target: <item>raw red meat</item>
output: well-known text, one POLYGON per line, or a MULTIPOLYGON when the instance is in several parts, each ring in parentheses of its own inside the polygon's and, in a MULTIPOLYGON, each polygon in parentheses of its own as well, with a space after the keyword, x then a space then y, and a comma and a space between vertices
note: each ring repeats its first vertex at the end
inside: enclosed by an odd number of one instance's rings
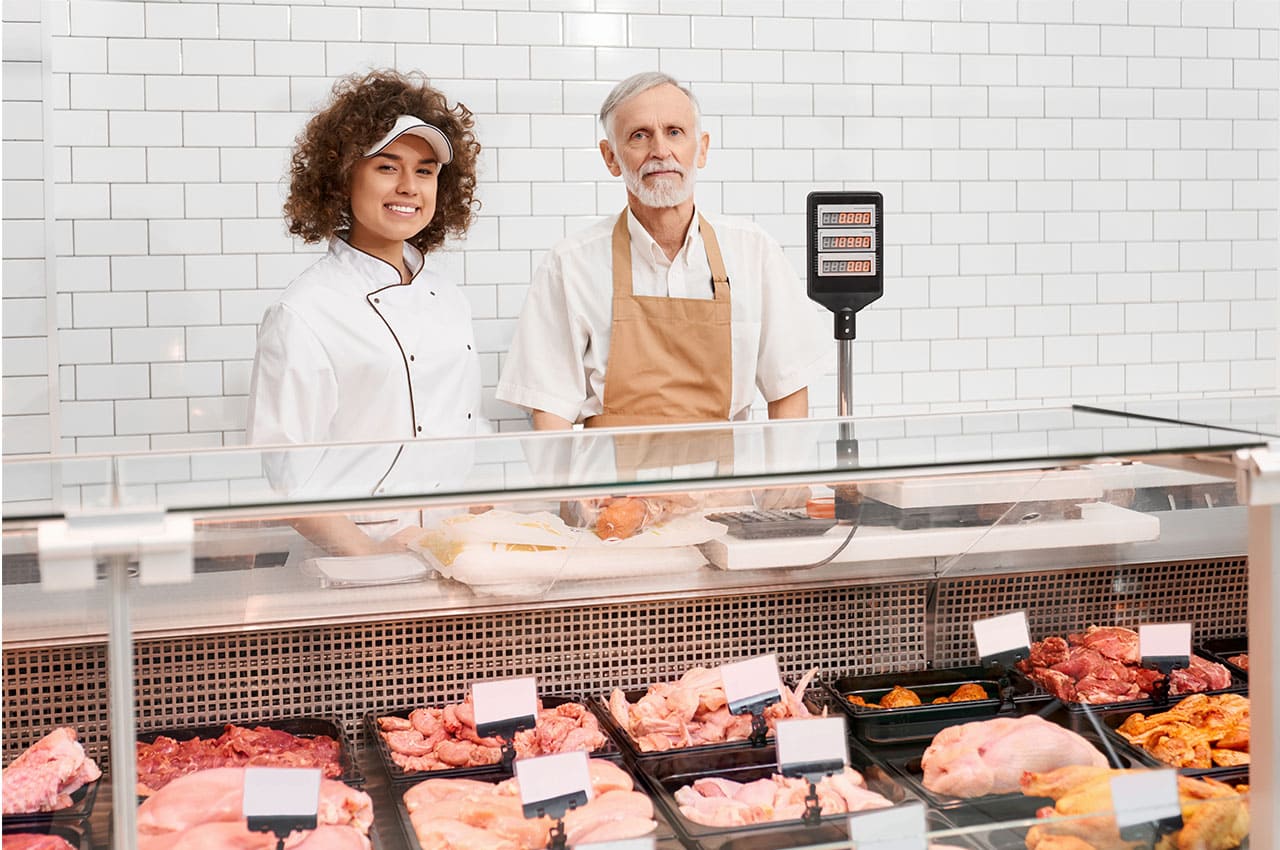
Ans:
MULTIPOLYGON (((1138 632, 1120 627, 1090 627, 1084 633, 1070 634, 1067 640, 1055 636, 1033 643, 1029 659, 1019 662, 1018 667, 1031 679, 1063 701, 1096 704, 1103 704, 1141 699, 1151 694, 1162 677, 1158 672, 1139 667, 1138 632)), ((1221 689, 1230 686, 1230 674, 1223 666, 1192 655, 1190 667, 1174 671, 1170 677, 1170 693, 1175 695, 1221 689)))
POLYGON ((12 814, 51 811, 68 807, 72 804, 71 795, 86 784, 100 778, 101 772, 94 761, 87 757, 72 728, 63 726, 46 735, 19 756, 3 773, 3 814, 12 814))
POLYGON ((175 779, 198 770, 240 766, 320 768, 326 778, 337 778, 342 774, 341 748, 338 742, 329 736, 302 737, 267 727, 248 728, 229 724, 218 738, 206 739, 196 738, 180 741, 161 735, 149 744, 138 742, 137 747, 138 775, 137 793, 143 797, 152 794, 175 779))

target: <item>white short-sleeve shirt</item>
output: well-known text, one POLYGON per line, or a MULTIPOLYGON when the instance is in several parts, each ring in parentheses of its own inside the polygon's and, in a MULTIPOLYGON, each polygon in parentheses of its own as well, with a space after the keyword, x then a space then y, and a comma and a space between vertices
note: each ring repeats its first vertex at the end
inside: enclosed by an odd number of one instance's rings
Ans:
MULTIPOLYGON (((612 230, 617 216, 608 216, 585 230, 556 243, 536 270, 497 389, 497 399, 529 409, 542 410, 576 423, 602 412, 612 318, 612 230)), ((716 233, 729 277, 732 319, 732 372, 731 419, 745 418, 758 390, 767 402, 777 400, 808 386, 824 356, 819 322, 800 282, 777 242, 751 221, 706 216, 716 233)), ((683 246, 672 262, 628 210, 634 291, 635 295, 711 299, 711 274, 698 226, 691 226, 683 246)), ((723 367, 709 362, 707 369, 723 367)))

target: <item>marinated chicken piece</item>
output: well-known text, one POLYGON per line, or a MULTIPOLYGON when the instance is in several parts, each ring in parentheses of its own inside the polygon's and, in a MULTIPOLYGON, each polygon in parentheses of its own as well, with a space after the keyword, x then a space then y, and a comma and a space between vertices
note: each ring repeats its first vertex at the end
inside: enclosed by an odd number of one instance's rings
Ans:
MULTIPOLYGON (((1030 828, 1026 837, 1026 846, 1031 850, 1082 850, 1086 846, 1101 850, 1137 850, 1141 845, 1121 839, 1112 814, 1111 777, 1131 771, 1075 766, 1042 773, 1026 773, 1020 782, 1026 796, 1052 797, 1056 805, 1042 808, 1036 816, 1054 820, 1030 828), (1058 819, 1062 816, 1098 815, 1058 819)), ((1179 776, 1178 784, 1184 828, 1161 840, 1156 850, 1229 850, 1238 846, 1248 833, 1248 806, 1235 789, 1214 780, 1179 776)))
POLYGON ((645 500, 632 497, 610 499, 597 516, 596 535, 603 540, 630 538, 638 532, 648 516, 648 510, 645 500))
POLYGON ((1147 716, 1137 712, 1129 717, 1115 730, 1131 743, 1148 751, 1163 763, 1176 767, 1205 768, 1249 763, 1250 715, 1248 698, 1238 694, 1205 695, 1195 694, 1182 700, 1167 711, 1147 716))
POLYGON ((976 683, 967 683, 960 686, 947 697, 940 697, 932 701, 935 704, 942 704, 981 700, 985 700, 989 697, 984 687, 976 683))
POLYGON ((896 686, 879 701, 882 708, 895 708, 921 705, 921 701, 918 695, 908 689, 898 686, 896 686))
POLYGON ((1227 661, 1233 665, 1243 670, 1248 671, 1248 661, 1249 657, 1247 653, 1246 653, 1228 657, 1227 661))

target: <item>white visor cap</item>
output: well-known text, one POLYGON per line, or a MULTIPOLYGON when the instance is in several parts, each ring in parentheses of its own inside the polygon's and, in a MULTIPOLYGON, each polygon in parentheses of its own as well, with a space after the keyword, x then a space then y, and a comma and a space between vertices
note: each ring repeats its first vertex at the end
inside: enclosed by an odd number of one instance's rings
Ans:
POLYGON ((441 165, 449 164, 453 157, 452 146, 448 138, 441 130, 417 117, 410 115, 400 115, 389 132, 366 152, 365 157, 370 157, 377 154, 402 135, 409 134, 421 137, 429 143, 441 165))

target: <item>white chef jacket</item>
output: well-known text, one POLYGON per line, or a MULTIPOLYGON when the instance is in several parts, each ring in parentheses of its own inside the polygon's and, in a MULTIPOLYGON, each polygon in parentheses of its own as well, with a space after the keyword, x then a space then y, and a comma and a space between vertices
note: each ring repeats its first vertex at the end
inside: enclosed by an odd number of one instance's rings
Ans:
MULTIPOLYGON (((526 408, 543 410, 575 423, 602 412, 612 319, 612 230, 617 216, 610 216, 553 246, 534 276, 496 392, 498 399, 526 408)), ((707 216, 717 235, 729 279, 732 319, 732 370, 731 419, 746 418, 757 388, 768 402, 779 399, 808 386, 825 354, 819 324, 796 275, 777 242, 751 221, 707 216)), ((691 226, 676 260, 670 262, 659 245, 628 210, 634 295, 711 299, 711 273, 698 226, 691 226)))
MULTIPOLYGON (((328 253, 300 275, 267 310, 259 330, 248 405, 248 441, 254 444, 405 440, 475 434, 481 418, 481 373, 472 329, 469 303, 457 286, 424 268, 424 255, 406 242, 405 259, 413 278, 402 285, 398 269, 336 237, 330 240, 328 253)), ((422 459, 424 452, 411 451, 413 471, 404 469, 405 447, 395 443, 362 452, 351 448, 283 453, 268 459, 268 475, 274 485, 292 495, 304 492, 327 496, 386 493, 397 477, 410 489, 423 486, 424 478, 452 478, 465 473, 464 451, 452 441, 437 462, 422 459)))

